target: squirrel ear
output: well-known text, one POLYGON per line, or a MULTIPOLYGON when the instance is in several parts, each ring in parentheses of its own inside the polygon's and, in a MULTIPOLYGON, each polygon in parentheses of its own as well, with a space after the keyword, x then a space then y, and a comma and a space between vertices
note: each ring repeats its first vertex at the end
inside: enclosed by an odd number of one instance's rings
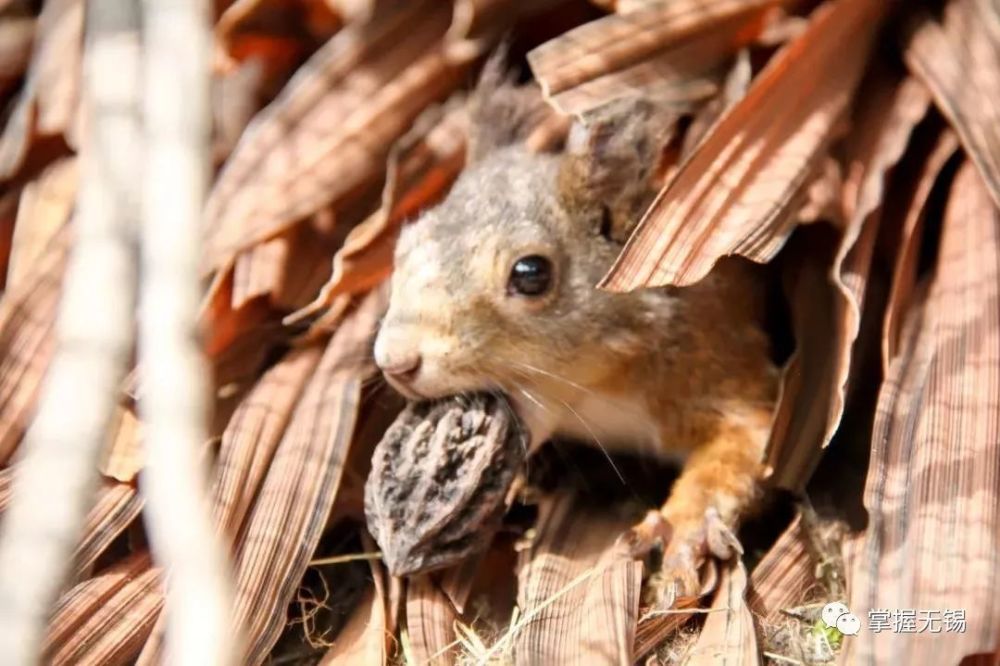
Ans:
POLYGON ((506 66, 508 47, 507 43, 502 43, 484 64, 479 81, 469 101, 470 137, 467 159, 471 163, 481 159, 493 150, 522 140, 530 132, 545 106, 538 88, 530 85, 517 86, 515 73, 506 66))
POLYGON ((662 149, 668 141, 677 117, 669 112, 658 112, 649 101, 639 98, 630 98, 612 102, 589 113, 571 126, 559 175, 559 192, 565 206, 572 211, 600 211, 600 215, 586 218, 599 220, 600 233, 613 240, 624 243, 655 195, 653 180, 660 166, 662 149))

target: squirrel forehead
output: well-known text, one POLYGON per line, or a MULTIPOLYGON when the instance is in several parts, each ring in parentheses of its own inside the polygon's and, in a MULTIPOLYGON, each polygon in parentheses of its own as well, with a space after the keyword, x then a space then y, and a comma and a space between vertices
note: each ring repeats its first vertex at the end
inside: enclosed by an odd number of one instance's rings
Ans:
POLYGON ((459 177, 445 201, 429 215, 428 222, 436 227, 441 236, 459 238, 470 235, 478 239, 493 232, 530 234, 533 230, 544 230, 559 213, 556 192, 557 163, 555 156, 530 153, 519 146, 496 151, 484 159, 470 165, 459 177))
POLYGON ((495 255, 507 249, 517 251, 519 246, 557 242, 561 233, 562 219, 565 215, 558 202, 555 189, 557 164, 552 155, 536 155, 518 148, 497 151, 483 160, 472 164, 460 176, 443 202, 406 227, 399 241, 396 259, 405 261, 409 255, 418 254, 421 260, 433 259, 455 265, 470 261, 485 254, 495 255))

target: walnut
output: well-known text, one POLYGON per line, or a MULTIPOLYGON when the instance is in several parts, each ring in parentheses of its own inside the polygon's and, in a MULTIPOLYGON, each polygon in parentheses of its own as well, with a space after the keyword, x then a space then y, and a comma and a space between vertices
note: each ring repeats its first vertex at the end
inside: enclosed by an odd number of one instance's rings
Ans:
POLYGON ((392 575, 408 575, 453 564, 470 554, 487 547, 505 511, 505 498, 526 453, 526 435, 504 399, 488 393, 471 397, 454 397, 439 401, 409 404, 387 431, 374 453, 372 467, 365 489, 365 511, 369 529, 380 546, 384 561, 392 575))

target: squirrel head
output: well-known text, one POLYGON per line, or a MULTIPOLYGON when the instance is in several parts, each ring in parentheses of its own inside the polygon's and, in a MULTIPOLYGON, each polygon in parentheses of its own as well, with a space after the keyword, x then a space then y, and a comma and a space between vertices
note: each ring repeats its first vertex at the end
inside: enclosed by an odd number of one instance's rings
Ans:
POLYGON ((652 108, 641 100, 612 105, 572 128, 562 153, 533 153, 522 144, 540 95, 537 90, 515 86, 488 67, 472 103, 469 163, 444 201, 401 230, 397 245, 389 308, 376 339, 375 358, 390 383, 410 399, 433 398, 469 391, 499 389, 514 394, 530 387, 545 392, 595 385, 620 372, 653 346, 670 308, 664 308, 662 292, 609 293, 596 288, 654 194, 650 181, 664 139, 652 108))

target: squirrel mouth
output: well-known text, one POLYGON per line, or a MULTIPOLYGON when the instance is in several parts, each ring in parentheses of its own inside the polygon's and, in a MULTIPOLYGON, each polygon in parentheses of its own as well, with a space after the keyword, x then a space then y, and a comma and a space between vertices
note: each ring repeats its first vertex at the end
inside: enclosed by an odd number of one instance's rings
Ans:
MULTIPOLYGON (((553 419, 554 410, 537 398, 525 391, 494 385, 482 386, 479 390, 497 394, 503 398, 522 425, 529 438, 529 449, 534 449, 554 434, 555 426, 553 419)), ((412 385, 388 374, 383 372, 386 382, 397 392, 409 401, 420 402, 446 397, 447 394, 428 394, 420 391, 412 385)))
POLYGON ((428 399, 428 397, 422 394, 415 389, 405 383, 393 378, 386 373, 382 373, 383 378, 394 390, 408 400, 416 402, 420 402, 428 399))

